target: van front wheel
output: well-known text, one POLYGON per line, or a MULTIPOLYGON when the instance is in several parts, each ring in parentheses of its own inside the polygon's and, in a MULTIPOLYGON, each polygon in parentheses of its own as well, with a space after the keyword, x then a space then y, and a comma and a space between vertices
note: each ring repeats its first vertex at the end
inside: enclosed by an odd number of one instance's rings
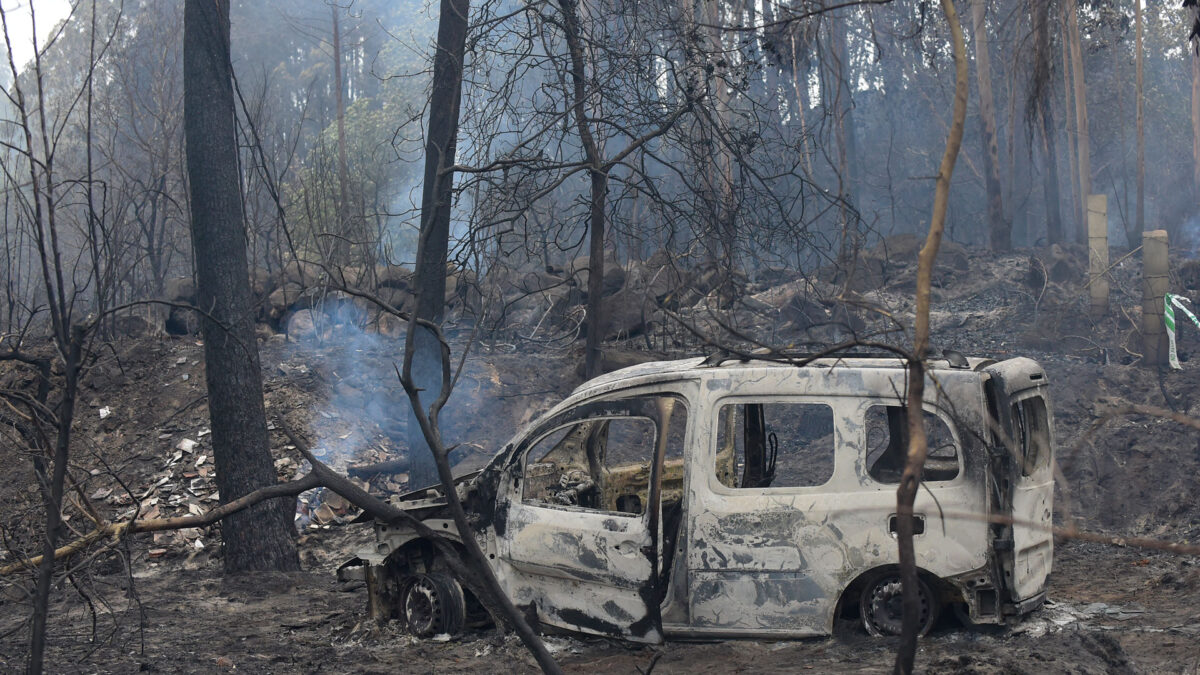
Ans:
POLYGON ((444 633, 455 635, 461 633, 464 627, 466 611, 464 594, 456 580, 440 571, 426 574, 416 574, 406 579, 401 594, 401 612, 409 632, 416 636, 425 638, 444 633))
MULTIPOLYGON (((864 586, 860 599, 859 608, 863 625, 869 634, 877 637, 901 634, 903 622, 903 602, 900 575, 898 570, 889 570, 873 578, 864 586)), ((918 635, 923 636, 929 632, 935 622, 939 609, 938 600, 924 579, 919 579, 918 591, 919 603, 919 628, 918 635)))

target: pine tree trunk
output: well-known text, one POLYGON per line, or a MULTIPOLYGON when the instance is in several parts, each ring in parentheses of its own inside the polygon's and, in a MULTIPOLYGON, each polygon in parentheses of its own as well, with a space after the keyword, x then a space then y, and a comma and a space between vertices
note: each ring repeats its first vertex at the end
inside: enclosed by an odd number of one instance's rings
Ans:
MULTIPOLYGON (((206 313, 201 318, 216 478, 222 504, 277 481, 266 426, 260 365, 254 329, 238 166, 229 40, 229 0, 187 0, 185 7, 184 42, 184 121, 194 254, 198 281, 197 303, 206 313)), ((226 574, 255 570, 299 570, 294 527, 294 498, 269 500, 226 519, 221 526, 226 574)))

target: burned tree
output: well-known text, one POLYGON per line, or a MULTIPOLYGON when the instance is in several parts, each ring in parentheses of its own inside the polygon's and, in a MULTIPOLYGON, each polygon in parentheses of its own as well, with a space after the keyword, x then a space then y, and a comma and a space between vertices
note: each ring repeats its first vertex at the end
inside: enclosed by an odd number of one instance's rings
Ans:
POLYGON ((943 235, 951 180, 962 142, 966 114, 968 90, 968 70, 963 32, 952 0, 942 0, 941 7, 951 34, 955 72, 953 119, 938 172, 929 231, 920 252, 916 290, 916 309, 912 351, 908 357, 907 423, 909 443, 905 465, 897 493, 897 535, 904 607, 902 635, 894 666, 894 673, 912 673, 915 658, 917 637, 920 630, 920 590, 913 543, 914 525, 913 507, 928 453, 927 439, 923 415, 923 402, 926 372, 924 360, 929 343, 931 288, 932 273, 943 235))
MULTIPOLYGON (((416 318, 435 324, 440 323, 445 307, 447 263, 452 209, 454 172, 469 5, 469 0, 442 0, 434 65, 434 75, 429 104, 429 122, 425 150, 420 232, 423 244, 418 248, 415 274, 416 318)), ((414 349, 413 380, 420 389, 432 392, 441 389, 441 370, 437 366, 440 354, 436 340, 421 323, 411 324, 409 337, 414 349)), ((415 486, 431 485, 437 481, 436 467, 415 419, 409 418, 410 483, 415 486)))
POLYGON ((1001 184, 995 109, 990 62, 990 51, 986 24, 987 0, 973 0, 971 8, 972 18, 972 35, 976 56, 976 72, 980 102, 980 127, 987 199, 989 242, 993 250, 1002 251, 1011 249, 1011 222, 1005 218, 1001 184))
MULTIPOLYGON (((186 3, 184 24, 185 130, 192 219, 192 236, 198 280, 198 304, 205 312, 201 325, 205 341, 205 357, 217 481, 222 501, 229 502, 276 480, 266 427, 259 359, 250 310, 250 290, 234 124, 234 104, 229 43, 229 1, 190 0, 186 3)), ((289 570, 299 568, 292 527, 292 501, 278 498, 229 517, 222 530, 225 552, 224 567, 227 574, 255 570, 289 570)))

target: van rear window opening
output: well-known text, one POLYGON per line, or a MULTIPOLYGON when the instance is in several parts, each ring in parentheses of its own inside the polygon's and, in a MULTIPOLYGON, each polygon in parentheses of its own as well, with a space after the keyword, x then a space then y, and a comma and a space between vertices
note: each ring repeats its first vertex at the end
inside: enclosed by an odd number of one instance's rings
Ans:
MULTIPOLYGON (((809 402, 738 402, 720 406, 718 420, 716 474, 722 485, 735 489, 820 487, 833 478, 836 450, 833 410, 829 405, 809 402)), ((908 445, 906 409, 902 406, 878 404, 866 407, 863 426, 866 430, 866 470, 871 479, 882 484, 897 484, 903 471, 908 445)), ((928 452, 923 481, 951 481, 961 473, 959 447, 947 421, 931 411, 924 411, 928 452)), ((1036 459, 1042 439, 1032 439, 1033 434, 1022 434, 1027 458, 1036 459)), ((1030 429, 1039 427, 1038 413, 1032 410, 1023 415, 1030 429)))
POLYGON ((1051 454, 1049 433, 1048 414, 1045 402, 1039 395, 1012 404, 1012 416, 1016 430, 1016 441, 1022 464, 1022 474, 1028 477, 1047 465, 1051 454))
MULTIPOLYGON (((866 464, 868 475, 877 482, 885 484, 898 484, 904 469, 908 447, 907 409, 902 406, 874 405, 869 407, 866 413, 865 427, 867 431, 866 464)), ((959 473, 959 450, 953 434, 945 420, 933 412, 925 410, 923 414, 927 445, 927 457, 922 476, 923 481, 946 481, 955 479, 959 473)))

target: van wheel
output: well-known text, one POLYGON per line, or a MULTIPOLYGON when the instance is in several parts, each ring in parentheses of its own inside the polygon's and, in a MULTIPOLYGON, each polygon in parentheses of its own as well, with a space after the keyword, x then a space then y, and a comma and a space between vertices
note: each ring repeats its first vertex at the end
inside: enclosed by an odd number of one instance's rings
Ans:
POLYGON ((466 611, 464 595, 459 583, 447 574, 437 572, 410 576, 404 583, 401 593, 401 613, 409 632, 415 636, 426 638, 443 633, 454 635, 461 633, 464 627, 466 611))
MULTIPOLYGON (((903 622, 903 602, 900 575, 898 571, 892 569, 873 578, 864 586, 860 599, 860 614, 864 628, 873 636, 879 637, 901 634, 903 622)), ((935 622, 939 609, 938 602, 925 580, 919 578, 919 630, 918 635, 923 636, 929 632, 935 622)))

